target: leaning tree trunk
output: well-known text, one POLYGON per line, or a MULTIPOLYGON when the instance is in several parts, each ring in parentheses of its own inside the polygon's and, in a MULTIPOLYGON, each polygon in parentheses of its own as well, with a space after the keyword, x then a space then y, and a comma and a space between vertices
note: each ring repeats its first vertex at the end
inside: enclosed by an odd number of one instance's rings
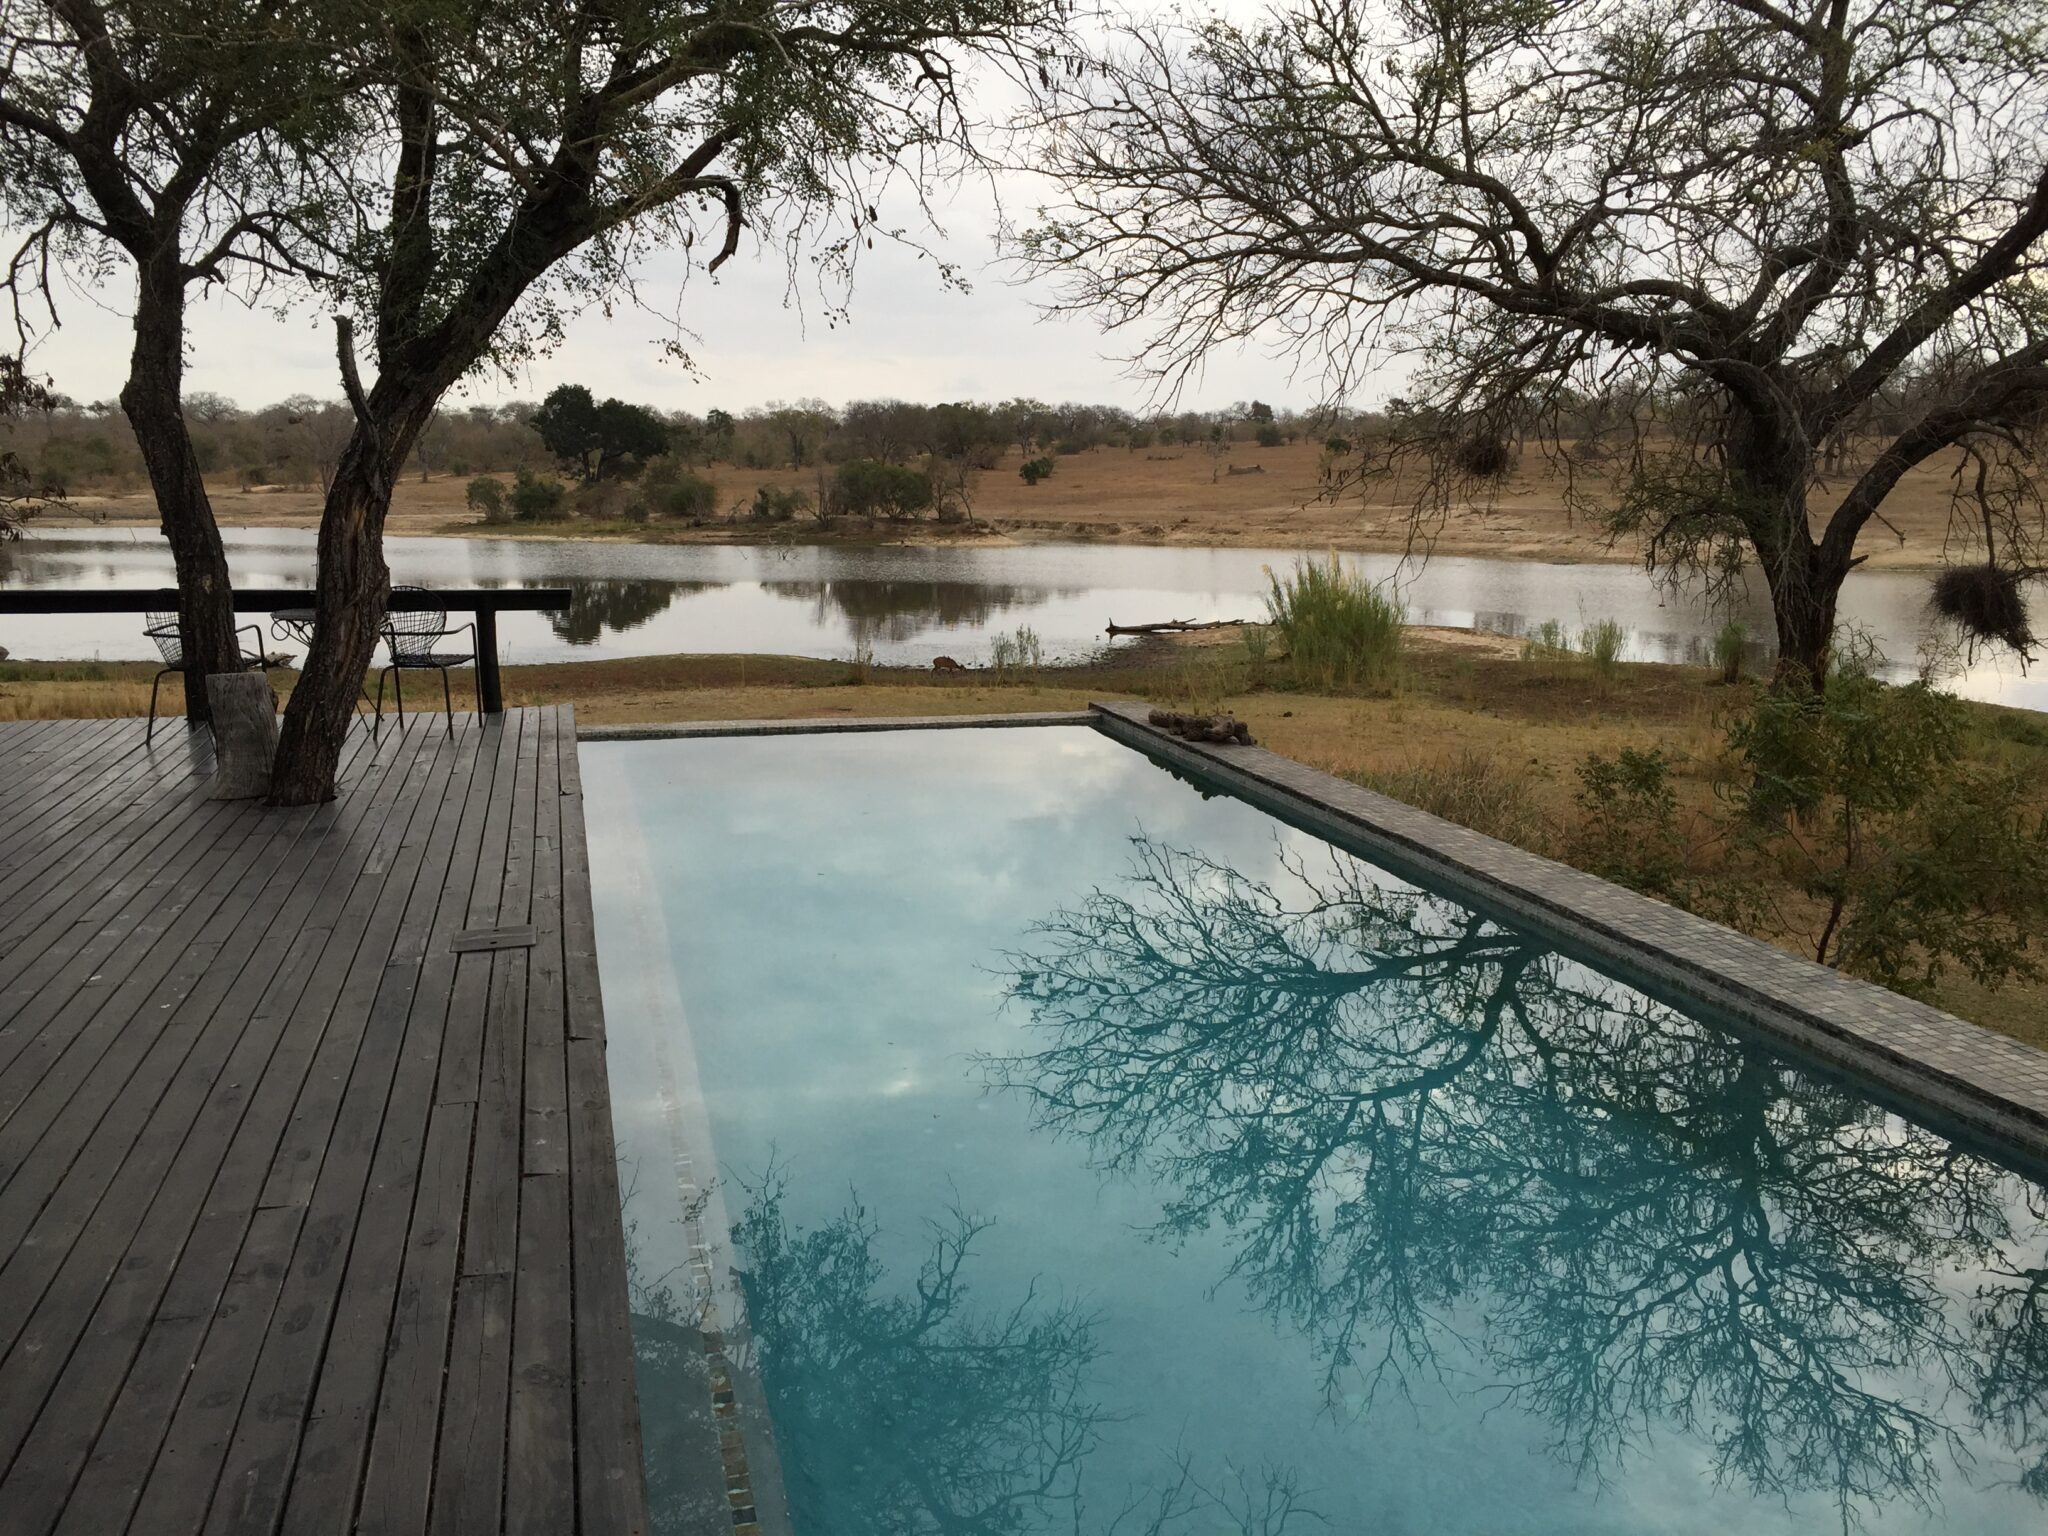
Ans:
POLYGON ((357 692, 372 659, 387 605, 389 575, 381 539, 396 476, 393 465, 360 423, 339 463, 323 509, 318 548, 318 581, 313 639, 300 676, 287 705, 271 782, 270 804, 310 806, 334 798, 337 764, 354 715, 357 692))
POLYGON ((171 546, 177 576, 187 719, 196 723, 210 719, 206 675, 240 671, 232 589, 223 545, 181 407, 185 287, 174 257, 140 264, 131 372, 119 398, 139 445, 159 507, 162 530, 171 546))

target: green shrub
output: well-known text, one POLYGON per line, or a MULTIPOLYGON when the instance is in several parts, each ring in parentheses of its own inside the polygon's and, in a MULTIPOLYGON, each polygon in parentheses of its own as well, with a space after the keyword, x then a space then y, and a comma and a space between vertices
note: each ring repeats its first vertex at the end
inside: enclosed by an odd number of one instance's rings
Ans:
POLYGON ((1583 818, 1568 840, 1568 858, 1576 867, 1631 888, 1683 904, 1688 852, 1677 822, 1677 801, 1669 781, 1670 763, 1661 751, 1624 748, 1612 759, 1598 753, 1589 754, 1576 771, 1581 784, 1574 796, 1583 818))
POLYGON ((1747 627, 1739 620, 1731 619, 1716 633, 1712 645, 1712 658, 1721 682, 1726 685, 1733 685, 1740 682, 1745 659, 1748 636, 1747 627))
POLYGON ((1282 446, 1286 439, 1282 429, 1269 421, 1258 426, 1255 433, 1256 442, 1260 447, 1275 448, 1282 446))
POLYGON ((1326 688, 1361 686, 1383 688, 1391 685, 1397 675, 1402 642, 1402 613, 1399 604, 1332 555, 1325 563, 1303 558, 1286 580, 1267 569, 1270 588, 1267 600, 1270 624, 1284 640, 1297 682, 1326 688))
POLYGON ((1808 933, 1816 959, 1911 994, 1925 994, 1953 963, 1988 988, 2043 974, 2034 943, 2048 913, 2048 819, 2032 805, 2025 777, 2013 769, 1972 765, 1962 758, 1968 713, 1961 701, 1919 683, 1899 687, 1856 673, 1834 677, 1820 698, 1774 689, 1730 729, 1729 742, 1748 774, 1734 794, 1742 837, 1765 856, 1791 863, 1793 880, 1820 912, 1808 933))
POLYGON ((1019 468, 1020 477, 1029 485, 1035 485, 1053 474, 1055 469, 1055 460, 1050 457, 1041 456, 1024 461, 1019 468))
POLYGON ((640 477, 643 485, 653 488, 675 485, 683 472, 683 466, 673 457, 663 454, 648 461, 640 477))
POLYGON ((465 502, 470 509, 481 513, 487 523, 503 522, 508 516, 505 486, 492 476, 479 476, 469 481, 465 493, 465 502))
POLYGON ((543 521, 560 519, 565 515, 566 489, 558 479, 523 469, 517 473, 508 498, 514 517, 522 521, 543 521))
POLYGON ((838 510, 853 516, 911 517, 930 506, 934 497, 931 477, 923 471, 874 459, 853 459, 840 466, 835 477, 834 497, 838 510))
POLYGON ((645 496, 651 511, 663 516, 683 520, 697 521, 710 517, 716 511, 718 495, 715 483, 708 478, 685 470, 680 470, 668 483, 646 486, 645 496))
POLYGON ((749 511, 750 520, 757 522, 781 523, 793 520, 799 513, 809 510, 811 504, 809 496, 800 489, 775 487, 764 485, 758 487, 749 511))

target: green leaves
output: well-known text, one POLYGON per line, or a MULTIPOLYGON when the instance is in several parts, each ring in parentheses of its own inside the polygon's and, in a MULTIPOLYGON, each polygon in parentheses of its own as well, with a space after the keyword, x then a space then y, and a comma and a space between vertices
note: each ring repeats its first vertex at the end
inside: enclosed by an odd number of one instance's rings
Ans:
POLYGON ((1764 695, 1728 738, 1748 777, 1733 796, 1749 848, 1790 860, 1794 881, 1818 909, 1815 958, 1911 994, 1925 995, 1953 964, 1987 987, 2042 974, 2035 941, 2048 917, 2048 822, 2016 771, 1964 759, 1965 710, 1960 701, 1920 684, 1889 686, 1866 676, 1838 675, 1820 699, 1794 692, 1764 695))

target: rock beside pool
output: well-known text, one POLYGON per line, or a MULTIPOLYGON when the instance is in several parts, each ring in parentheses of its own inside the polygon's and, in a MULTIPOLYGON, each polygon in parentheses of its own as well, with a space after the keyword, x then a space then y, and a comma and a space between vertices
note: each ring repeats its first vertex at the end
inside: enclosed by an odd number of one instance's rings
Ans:
POLYGON ((1148 716, 1149 723, 1185 740, 1201 743, 1255 745, 1254 739, 1245 723, 1228 714, 1218 715, 1191 714, 1155 708, 1148 716))

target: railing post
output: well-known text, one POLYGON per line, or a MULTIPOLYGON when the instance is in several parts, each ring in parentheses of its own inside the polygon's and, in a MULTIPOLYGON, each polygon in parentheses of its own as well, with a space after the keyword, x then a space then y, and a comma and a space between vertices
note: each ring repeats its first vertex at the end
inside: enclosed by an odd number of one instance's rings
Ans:
POLYGON ((486 714, 502 714, 504 709, 497 644, 496 609, 479 606, 475 613, 476 623, 478 681, 482 711, 486 714))

